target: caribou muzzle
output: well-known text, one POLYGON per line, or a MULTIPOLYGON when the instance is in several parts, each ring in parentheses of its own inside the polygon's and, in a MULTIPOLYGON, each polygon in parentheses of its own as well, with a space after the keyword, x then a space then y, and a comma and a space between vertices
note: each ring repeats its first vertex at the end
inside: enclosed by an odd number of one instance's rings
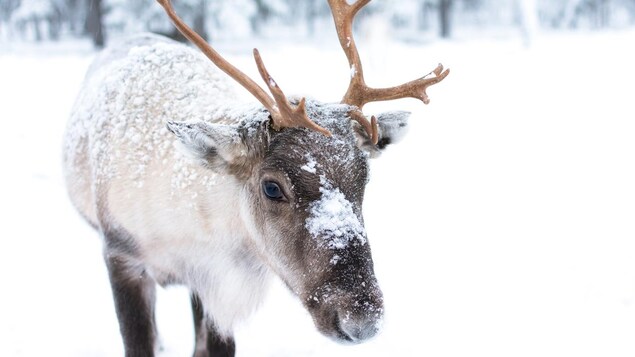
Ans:
POLYGON ((350 290, 350 287, 342 288, 333 288, 327 284, 318 289, 304 300, 307 308, 313 318, 315 325, 321 333, 340 343, 349 344, 356 344, 361 343, 375 336, 381 328, 383 317, 383 296, 374 278, 361 282, 350 290))

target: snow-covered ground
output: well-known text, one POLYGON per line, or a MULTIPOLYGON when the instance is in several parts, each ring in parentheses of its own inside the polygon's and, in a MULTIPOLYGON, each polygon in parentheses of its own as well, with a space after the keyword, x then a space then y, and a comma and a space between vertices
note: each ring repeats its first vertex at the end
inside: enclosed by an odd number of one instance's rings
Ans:
MULTIPOLYGON (((633 99, 635 31, 610 33, 542 35, 529 50, 511 39, 440 42, 421 46, 387 43, 361 45, 368 82, 377 86, 399 83, 430 71, 440 60, 453 71, 443 83, 429 90, 432 102, 428 107, 410 100, 370 105, 365 110, 404 109, 413 111, 411 130, 407 138, 373 163, 365 204, 365 219, 378 277, 387 301, 384 332, 370 342, 359 346, 339 346, 318 334, 300 304, 279 283, 273 287, 265 304, 237 333, 238 356, 635 356, 635 113, 633 99)), ((2 168, 0 191, 0 283, 0 356, 121 356, 122 348, 98 236, 76 215, 64 192, 60 164, 62 131, 87 66, 94 54, 79 45, 80 52, 48 46, 40 48, 4 47, 0 43, 0 161, 2 168)), ((348 71, 343 54, 335 47, 259 45, 270 71, 287 93, 307 94, 328 101, 338 100, 347 86, 348 71)), ((182 288, 169 288, 158 295, 158 319, 166 356, 186 356, 191 353, 193 336, 187 293, 182 288)), ((256 78, 256 71, 247 50, 227 56, 256 78)))

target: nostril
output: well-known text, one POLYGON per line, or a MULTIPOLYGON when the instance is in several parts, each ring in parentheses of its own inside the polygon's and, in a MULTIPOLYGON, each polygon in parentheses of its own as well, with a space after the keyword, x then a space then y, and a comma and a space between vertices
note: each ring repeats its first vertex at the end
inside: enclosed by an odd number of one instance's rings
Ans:
POLYGON ((380 319, 373 316, 353 316, 350 312, 346 311, 342 312, 338 312, 339 324, 341 331, 349 337, 352 342, 359 343, 376 335, 380 327, 380 319))

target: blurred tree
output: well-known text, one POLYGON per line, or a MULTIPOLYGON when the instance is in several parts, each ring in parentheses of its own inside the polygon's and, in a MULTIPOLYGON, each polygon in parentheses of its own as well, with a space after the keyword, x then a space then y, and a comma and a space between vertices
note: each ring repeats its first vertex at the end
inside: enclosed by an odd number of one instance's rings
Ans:
POLYGON ((64 4, 62 20, 65 21, 67 26, 70 33, 76 36, 80 36, 85 34, 85 20, 87 16, 88 8, 86 0, 65 0, 64 4))
POLYGON ((608 27, 610 22, 610 16, 609 12, 610 6, 610 0, 595 0, 593 4, 596 16, 595 22, 597 27, 600 28, 608 27))
POLYGON ((104 30, 103 32, 102 9, 102 0, 89 0, 89 4, 87 13, 86 24, 86 30, 90 35, 94 45, 99 48, 103 47, 105 43, 104 30))
MULTIPOLYGON (((582 28, 599 29, 609 27, 621 27, 635 24, 635 0, 380 0, 369 3, 356 22, 358 28, 364 27, 365 18, 383 19, 384 30, 399 38, 414 40, 422 38, 421 33, 432 34, 445 38, 452 37, 455 28, 520 27, 526 44, 530 42, 539 25, 560 28, 582 28)), ((0 39, 19 38, 31 40, 56 39, 60 37, 88 37, 99 47, 104 45, 106 33, 115 36, 143 31, 150 31, 183 40, 155 0, 0 0, 0 39)), ((281 34, 290 34, 294 37, 321 33, 322 26, 332 26, 327 0, 173 0, 177 13, 201 35, 209 40, 210 33, 221 39, 245 38, 255 35, 277 37, 281 34)))
POLYGON ((523 41, 526 46, 530 46, 533 40, 538 29, 538 10, 536 0, 515 0, 518 17, 519 26, 521 30, 523 41))
POLYGON ((434 11, 435 5, 432 1, 428 0, 423 0, 420 2, 418 14, 418 19, 417 23, 418 23, 417 29, 420 31, 424 31, 429 30, 430 27, 431 17, 434 11))
MULTIPOLYGON (((181 41, 185 41, 185 39, 174 27, 166 15, 162 7, 157 4, 155 0, 104 0, 106 4, 105 9, 105 26, 114 33, 131 33, 144 31, 148 31, 164 35, 173 39, 181 41)), ((207 22, 208 23, 207 15, 209 11, 208 0, 173 0, 173 5, 179 16, 204 38, 208 38, 207 22)))
POLYGON ((304 28, 308 36, 312 37, 319 33, 320 26, 325 24, 330 26, 332 23, 332 17, 328 3, 326 0, 304 0, 300 1, 292 0, 286 0, 288 8, 289 20, 294 23, 300 23, 304 28))
POLYGON ((274 10, 270 5, 271 5, 268 1, 264 0, 254 0, 256 7, 256 11, 254 15, 250 20, 253 33, 259 33, 262 25, 268 21, 273 14, 274 10))
MULTIPOLYGON (((303 8, 305 9, 304 14, 305 14, 307 31, 310 36, 312 36, 315 34, 316 20, 319 15, 319 7, 318 0, 308 0, 301 2, 304 4, 303 8)), ((296 14, 300 12, 296 10, 296 14)))
POLYGON ((557 27, 574 28, 582 27, 601 28, 610 27, 613 8, 621 8, 630 12, 631 18, 635 18, 635 1, 631 0, 567 0, 559 11, 561 15, 557 16, 558 12, 552 9, 552 13, 556 13, 556 20, 551 23, 557 27))
POLYGON ((11 16, 11 20, 22 33, 23 38, 29 38, 31 33, 36 41, 41 41, 44 37, 42 28, 47 25, 47 21, 54 13, 53 3, 47 0, 22 0, 11 16))
POLYGON ((439 5, 439 10, 440 32, 440 36, 443 38, 449 38, 451 35, 451 13, 453 5, 453 0, 440 0, 439 5))
POLYGON ((0 2, 0 36, 4 36, 7 37, 10 30, 9 21, 11 18, 12 14, 18 7, 20 3, 20 0, 5 0, 0 2), (3 31, 5 32, 3 35, 3 31))
POLYGON ((198 0, 197 3, 192 4, 194 10, 194 14, 193 29, 201 36, 205 39, 208 39, 209 36, 205 24, 206 24, 207 4, 207 0, 198 0))

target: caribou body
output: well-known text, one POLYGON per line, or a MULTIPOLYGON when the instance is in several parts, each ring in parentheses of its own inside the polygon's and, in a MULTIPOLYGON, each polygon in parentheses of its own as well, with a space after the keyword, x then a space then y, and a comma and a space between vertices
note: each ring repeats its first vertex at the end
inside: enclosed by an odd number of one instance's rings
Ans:
MULTIPOLYGON (((64 162, 67 187, 72 201, 82 215, 104 238, 104 255, 127 356, 153 356, 157 341, 154 313, 155 285, 183 284, 190 289, 196 329, 196 356, 233 355, 235 350, 232 329, 235 323, 247 317, 261 302, 271 276, 277 275, 304 304, 321 333, 343 343, 360 343, 376 334, 383 314, 382 295, 374 275, 371 253, 362 217, 362 203, 368 175, 368 159, 377 155, 386 145, 399 141, 407 126, 408 112, 388 112, 367 121, 360 110, 364 103, 352 101, 326 104, 313 100, 286 98, 264 67, 257 52, 256 62, 274 98, 236 78, 235 68, 219 64, 218 54, 197 39, 193 40, 215 64, 255 95, 264 106, 239 103, 227 76, 212 65, 197 51, 157 35, 139 35, 101 53, 89 70, 69 122, 65 139, 64 162)), ((168 1, 161 2, 182 32, 192 40, 193 34, 174 14, 168 1)), ((330 4, 350 11, 348 22, 367 0, 349 6, 344 0, 330 4)), ((439 82, 448 72, 439 72, 415 94, 408 88, 409 95, 425 98, 425 86, 439 82)), ((365 102, 395 98, 394 96, 361 98, 365 102)), ((361 76, 361 63, 357 62, 357 73, 361 76)))

